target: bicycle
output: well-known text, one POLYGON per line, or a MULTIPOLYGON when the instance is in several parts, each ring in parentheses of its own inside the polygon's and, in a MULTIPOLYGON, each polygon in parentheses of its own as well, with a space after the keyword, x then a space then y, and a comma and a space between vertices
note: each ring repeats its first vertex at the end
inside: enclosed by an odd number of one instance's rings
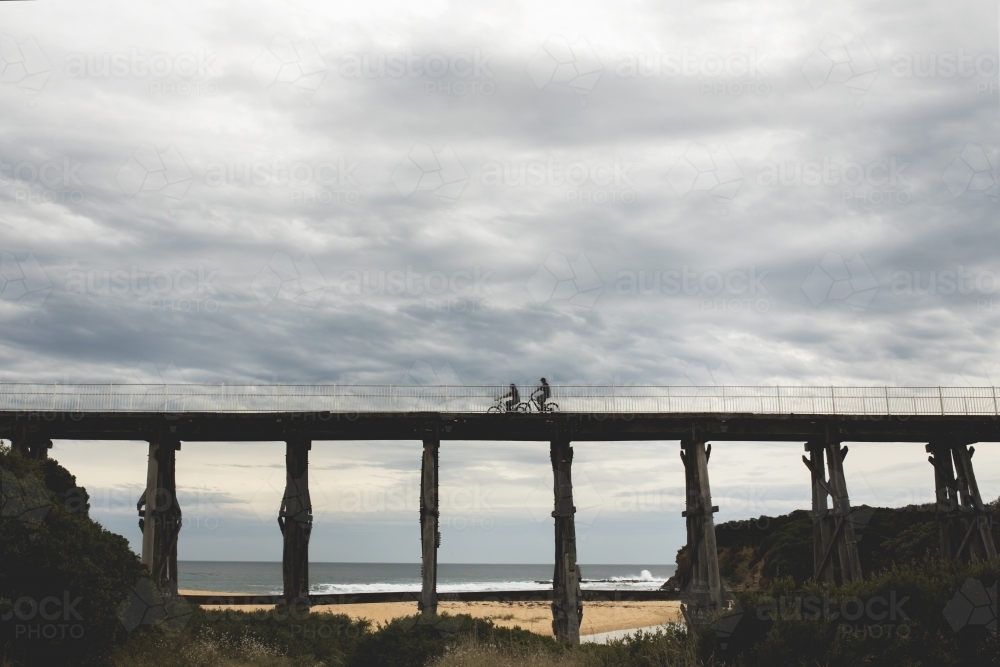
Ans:
POLYGON ((506 400, 498 398, 495 405, 492 406, 487 409, 487 413, 494 414, 512 412, 520 412, 521 403, 514 406, 513 409, 508 409, 506 400))
POLYGON ((559 410, 558 404, 550 400, 546 400, 544 405, 540 404, 539 400, 532 396, 528 401, 520 403, 517 407, 517 411, 525 413, 534 411, 542 413, 547 412, 554 412, 559 410))

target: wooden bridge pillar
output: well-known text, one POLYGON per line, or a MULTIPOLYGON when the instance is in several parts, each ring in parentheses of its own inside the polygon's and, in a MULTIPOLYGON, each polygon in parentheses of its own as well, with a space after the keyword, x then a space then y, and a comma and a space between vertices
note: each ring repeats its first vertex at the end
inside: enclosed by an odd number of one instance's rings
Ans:
POLYGON ((699 625, 714 610, 720 609, 725 602, 718 562, 718 555, 713 514, 719 510, 712 502, 707 465, 711 452, 711 446, 700 440, 682 440, 681 445, 681 457, 685 467, 686 495, 686 508, 682 515, 686 517, 687 535, 688 572, 683 574, 685 604, 683 609, 688 625, 699 625))
POLYGON ((48 458, 48 449, 52 449, 52 441, 44 438, 32 438, 22 437, 11 441, 12 450, 20 454, 22 458, 40 460, 48 458))
POLYGON ((813 524, 813 544, 814 578, 830 584, 835 584, 833 562, 824 562, 825 552, 831 541, 834 520, 830 512, 828 502, 828 493, 825 488, 826 478, 826 467, 824 462, 825 452, 825 446, 819 442, 807 442, 805 448, 810 456, 806 463, 812 474, 812 509, 810 514, 813 524))
POLYGON ((309 606, 308 595, 309 591, 308 572, 309 561, 308 548, 313 520, 308 480, 308 452, 311 448, 311 441, 302 437, 286 441, 286 485, 279 512, 278 522, 283 538, 283 595, 285 603, 289 605, 309 606))
POLYGON ((149 442, 146 489, 136 505, 140 516, 139 526, 143 533, 141 561, 147 568, 154 583, 164 594, 177 596, 178 592, 177 553, 177 542, 182 523, 182 514, 176 491, 175 460, 176 452, 180 450, 182 444, 176 439, 163 438, 149 442))
POLYGON ((967 561, 997 560, 997 551, 993 539, 989 516, 983 504, 971 461, 975 448, 959 442, 938 442, 927 444, 926 451, 932 454, 928 459, 935 468, 936 510, 940 527, 941 558, 967 561))
POLYGON ((432 616, 437 614, 437 594, 436 590, 437 570, 437 551, 440 544, 440 534, 438 530, 439 512, 438 473, 440 440, 423 440, 423 451, 421 477, 420 514, 422 557, 422 587, 417 609, 424 615, 432 616))
POLYGON ((813 505, 811 514, 814 524, 814 579, 834 582, 833 567, 836 554, 843 584, 862 581, 862 573, 850 503, 843 467, 843 461, 849 449, 838 442, 812 442, 806 443, 805 448, 810 454, 810 458, 801 458, 811 473, 813 492, 813 505), (823 465, 824 452, 829 473, 828 477, 823 465), (827 496, 831 497, 832 509, 827 509, 827 496))
POLYGON ((554 510, 552 514, 555 526, 555 563, 553 581, 553 601, 551 607, 553 615, 553 632, 557 640, 579 644, 583 607, 580 589, 581 572, 577 562, 575 530, 575 508, 573 498, 571 473, 573 450, 569 440, 560 438, 550 442, 550 455, 554 477, 554 510))

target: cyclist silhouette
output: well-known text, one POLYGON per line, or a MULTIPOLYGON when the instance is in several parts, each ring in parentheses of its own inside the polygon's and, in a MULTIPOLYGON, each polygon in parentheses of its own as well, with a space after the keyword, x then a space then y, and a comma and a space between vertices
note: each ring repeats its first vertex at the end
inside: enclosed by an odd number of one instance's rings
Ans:
POLYGON ((510 390, 506 395, 501 396, 499 400, 510 398, 505 403, 507 411, 511 412, 515 411, 520 401, 519 391, 514 383, 510 383, 510 390))
POLYGON ((535 402, 538 408, 539 412, 546 412, 546 407, 545 406, 546 402, 551 396, 551 389, 544 377, 540 379, 541 384, 537 389, 532 392, 531 397, 535 402))

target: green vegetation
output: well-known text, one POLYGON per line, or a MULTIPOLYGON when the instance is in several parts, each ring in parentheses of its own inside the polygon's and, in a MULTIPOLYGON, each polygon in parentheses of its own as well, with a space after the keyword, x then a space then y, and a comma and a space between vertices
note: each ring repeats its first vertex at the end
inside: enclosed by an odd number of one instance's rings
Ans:
POLYGON ((892 567, 869 577, 863 582, 843 587, 829 587, 811 583, 799 585, 790 577, 780 578, 764 591, 736 593, 737 623, 718 622, 698 633, 699 655, 708 664, 744 665, 748 667, 771 665, 821 665, 832 667, 872 664, 895 666, 933 665, 939 667, 1000 664, 996 633, 979 622, 963 616, 961 611, 945 613, 958 590, 970 579, 981 583, 984 591, 995 585, 1000 571, 997 564, 966 565, 930 559, 892 567))
MULTIPOLYGON (((806 511, 798 510, 786 515, 723 523, 716 527, 716 538, 719 550, 720 573, 734 591, 761 589, 784 577, 790 577, 798 586, 811 579, 813 572, 813 544, 812 523, 806 511)), ((939 547, 938 525, 933 506, 923 505, 893 509, 862 506, 854 508, 853 516, 862 566, 865 576, 885 571, 899 565, 922 562, 938 555, 939 547)), ((1000 542, 1000 500, 988 505, 992 515, 994 540, 1000 542)), ((677 561, 679 565, 686 561, 686 546, 678 551, 677 561)))
POLYGON ((624 667, 660 665, 683 667, 701 665, 696 656, 696 643, 681 630, 633 638, 606 645, 567 646, 523 630, 496 627, 490 622, 464 615, 454 616, 443 615, 428 622, 417 616, 397 620, 375 630, 363 621, 351 621, 347 616, 324 614, 296 614, 287 609, 264 613, 228 612, 221 616, 197 611, 182 632, 165 634, 153 628, 139 630, 134 638, 115 654, 112 664, 116 667, 206 667, 210 665, 268 667, 312 667, 319 665, 353 667, 499 667, 509 665, 624 667))
POLYGON ((416 616, 397 620, 376 630, 366 621, 353 621, 345 615, 303 612, 285 607, 265 612, 246 612, 230 611, 219 613, 195 611, 182 631, 168 634, 155 627, 139 628, 130 642, 116 652, 111 664, 122 667, 196 667, 212 665, 294 666, 339 665, 354 667, 420 667, 441 657, 464 641, 472 641, 485 646, 502 646, 514 650, 529 650, 556 643, 524 630, 499 628, 486 621, 465 616, 440 616, 428 622, 416 616))
POLYGON ((88 497, 84 489, 77 488, 75 478, 53 460, 25 460, 0 446, 0 472, 3 496, 0 526, 0 657, 14 664, 67 665, 103 664, 114 647, 126 641, 127 633, 115 611, 137 583, 144 569, 124 538, 105 530, 87 516, 88 497))

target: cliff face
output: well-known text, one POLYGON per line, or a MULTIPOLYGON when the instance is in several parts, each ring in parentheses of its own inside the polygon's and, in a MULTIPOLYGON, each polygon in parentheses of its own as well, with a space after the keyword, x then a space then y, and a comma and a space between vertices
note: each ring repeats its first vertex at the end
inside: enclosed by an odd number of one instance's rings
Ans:
MULTIPOLYGON (((728 522, 717 525, 716 532, 721 575, 731 590, 763 589, 778 577, 791 576, 799 584, 813 576, 813 545, 812 522, 806 511, 798 510, 786 515, 728 522)), ((892 509, 857 506, 852 515, 864 574, 887 569, 894 563, 920 561, 926 556, 937 556, 939 547, 938 525, 932 504, 892 509)), ((993 502, 990 506, 995 542, 1000 538, 1000 504, 993 502)), ((677 552, 677 573, 684 573, 689 565, 686 545, 677 552)), ((676 576, 665 584, 664 588, 680 588, 680 580, 676 576)))

